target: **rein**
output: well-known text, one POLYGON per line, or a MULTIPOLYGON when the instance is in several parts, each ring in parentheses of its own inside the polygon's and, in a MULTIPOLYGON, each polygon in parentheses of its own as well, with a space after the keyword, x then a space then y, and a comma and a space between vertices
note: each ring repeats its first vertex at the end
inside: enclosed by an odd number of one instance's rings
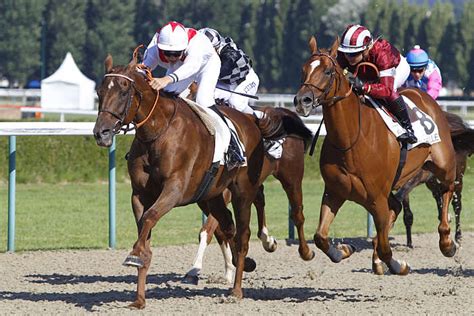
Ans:
MULTIPOLYGON (((322 92, 319 98, 315 98, 314 90, 310 88, 313 98, 312 108, 325 104, 331 106, 336 103, 348 97, 352 92, 352 85, 350 88, 345 94, 341 96, 335 94, 331 99, 326 99, 335 81, 337 81, 336 94, 339 89, 341 81, 335 79, 335 74, 337 73, 336 62, 333 57, 325 53, 314 53, 310 58, 314 56, 321 57, 325 57, 329 58, 333 66, 333 68, 330 74, 330 80, 325 89, 323 89, 307 81, 305 81, 301 86, 308 86, 322 92), (322 96, 324 99, 320 100, 322 96)), ((358 140, 361 132, 361 107, 359 104, 358 111, 358 132, 355 140, 346 148, 342 148, 332 144, 331 145, 336 149, 343 152, 347 152, 354 147, 358 140)), ((310 154, 311 156, 314 151, 317 139, 319 136, 319 132, 325 118, 323 118, 317 132, 313 138, 310 154)))
MULTIPOLYGON (((338 102, 343 99, 347 98, 352 92, 352 86, 343 96, 334 95, 331 99, 326 99, 327 96, 332 88, 335 81, 335 74, 337 73, 336 66, 336 62, 333 57, 327 54, 323 53, 314 53, 310 58, 314 56, 321 57, 325 57, 329 58, 334 67, 329 75, 330 75, 330 82, 326 85, 325 90, 307 81, 305 81, 301 86, 308 86, 315 89, 323 93, 316 99, 313 89, 310 89, 313 95, 313 102, 312 107, 315 108, 316 106, 324 104, 331 105, 338 102)), ((336 93, 339 89, 340 85, 340 80, 337 80, 336 93)))
POLYGON ((152 108, 149 112, 145 119, 140 122, 136 123, 132 121, 131 124, 135 126, 131 128, 127 127, 130 123, 125 123, 123 122, 129 111, 131 107, 131 104, 133 99, 132 88, 137 92, 140 100, 138 105, 137 111, 141 104, 142 98, 142 93, 136 88, 135 84, 135 80, 125 75, 121 74, 114 73, 104 74, 104 77, 119 77, 123 78, 127 80, 131 83, 129 90, 129 99, 123 115, 119 115, 111 111, 107 110, 101 110, 98 112, 105 112, 110 114, 119 120, 117 123, 118 128, 114 128, 113 132, 116 134, 122 129, 125 133, 134 129, 138 129, 146 123, 151 116, 155 109, 159 98, 159 91, 156 95, 155 101, 152 108), (126 128, 123 128, 124 125, 128 125, 126 128))

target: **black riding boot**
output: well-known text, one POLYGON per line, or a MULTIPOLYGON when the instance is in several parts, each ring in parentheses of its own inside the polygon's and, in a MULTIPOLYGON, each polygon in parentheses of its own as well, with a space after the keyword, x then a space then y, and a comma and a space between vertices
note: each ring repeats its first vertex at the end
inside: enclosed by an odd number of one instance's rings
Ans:
POLYGON ((413 144, 417 142, 417 138, 414 133, 407 111, 407 107, 401 95, 398 98, 391 102, 389 102, 389 109, 394 116, 397 118, 401 125, 406 131, 406 133, 404 133, 398 137, 398 140, 402 142, 407 142, 413 144))
POLYGON ((234 133, 230 128, 227 123, 223 114, 219 110, 216 105, 209 107, 216 112, 224 121, 224 122, 228 127, 230 131, 231 136, 229 146, 226 155, 226 163, 228 170, 241 166, 245 163, 245 159, 242 155, 240 149, 237 138, 234 133))

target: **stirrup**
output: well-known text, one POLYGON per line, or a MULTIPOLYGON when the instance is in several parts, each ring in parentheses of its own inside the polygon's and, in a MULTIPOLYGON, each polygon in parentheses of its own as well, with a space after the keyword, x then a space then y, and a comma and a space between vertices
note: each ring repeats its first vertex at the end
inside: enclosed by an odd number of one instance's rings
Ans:
POLYGON ((406 142, 410 144, 414 144, 414 143, 418 142, 418 140, 416 136, 412 133, 408 131, 404 133, 397 138, 400 142, 406 142))

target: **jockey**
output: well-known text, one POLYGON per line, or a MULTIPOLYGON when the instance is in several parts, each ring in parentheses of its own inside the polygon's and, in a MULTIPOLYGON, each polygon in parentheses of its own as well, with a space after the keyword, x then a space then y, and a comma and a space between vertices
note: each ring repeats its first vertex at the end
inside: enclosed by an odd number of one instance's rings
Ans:
POLYGON ((417 138, 414 134, 405 103, 402 97, 398 94, 397 89, 405 82, 409 75, 410 68, 405 58, 400 54, 398 50, 387 41, 383 39, 378 38, 374 40, 368 29, 360 25, 349 25, 346 29, 342 36, 342 41, 338 49, 337 61, 342 68, 349 68, 349 72, 354 72, 358 64, 363 61, 373 63, 378 69, 380 73, 380 77, 378 83, 365 83, 356 77, 349 78, 354 91, 359 94, 366 94, 376 99, 382 99, 386 101, 389 110, 398 120, 406 132, 397 138, 401 141, 412 144, 417 142, 417 138))
MULTIPOLYGON (((197 86, 196 99, 196 103, 203 107, 211 108, 225 120, 223 116, 215 106, 214 92, 217 82, 221 65, 220 58, 205 35, 191 28, 185 28, 182 24, 172 21, 165 25, 155 33, 144 54, 143 64, 153 71, 158 65, 167 69, 165 77, 154 78, 150 81, 150 85, 154 90, 159 90, 163 89, 168 92, 179 94, 186 92, 191 83, 196 82, 197 86)), ((230 144, 228 152, 229 165, 236 166, 243 164, 245 160, 241 155, 239 150, 234 150, 238 143, 232 135, 231 137, 230 144)))
MULTIPOLYGON (((254 110, 248 105, 249 98, 245 96, 230 92, 231 91, 251 95, 255 95, 258 89, 259 83, 259 79, 252 67, 252 61, 234 42, 230 37, 222 37, 215 29, 209 28, 205 28, 198 30, 208 37, 219 56, 221 61, 221 68, 215 92, 215 99, 222 99, 228 103, 230 107, 247 114, 254 114, 254 110)), ((257 110, 258 114, 263 114, 263 113, 257 110)))
POLYGON ((416 87, 428 93, 433 99, 437 99, 437 98, 442 87, 442 81, 441 72, 437 65, 429 58, 427 53, 417 45, 415 45, 412 50, 409 51, 406 57, 407 61, 410 66, 410 74, 407 80, 404 84, 405 87, 416 87))

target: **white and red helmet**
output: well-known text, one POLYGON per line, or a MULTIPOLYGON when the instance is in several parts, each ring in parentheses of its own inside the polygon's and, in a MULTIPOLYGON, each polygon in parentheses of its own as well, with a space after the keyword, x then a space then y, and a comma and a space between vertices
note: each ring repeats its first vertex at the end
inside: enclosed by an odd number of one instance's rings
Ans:
POLYGON ((189 41, 187 31, 183 25, 175 21, 171 21, 163 26, 159 31, 158 42, 157 44, 159 49, 165 51, 182 51, 186 49, 189 41))
POLYGON ((342 36, 342 40, 337 50, 346 53, 356 53, 365 50, 368 46, 372 44, 373 40, 372 36, 370 32, 366 27, 359 25, 349 25, 346 29, 342 36))

